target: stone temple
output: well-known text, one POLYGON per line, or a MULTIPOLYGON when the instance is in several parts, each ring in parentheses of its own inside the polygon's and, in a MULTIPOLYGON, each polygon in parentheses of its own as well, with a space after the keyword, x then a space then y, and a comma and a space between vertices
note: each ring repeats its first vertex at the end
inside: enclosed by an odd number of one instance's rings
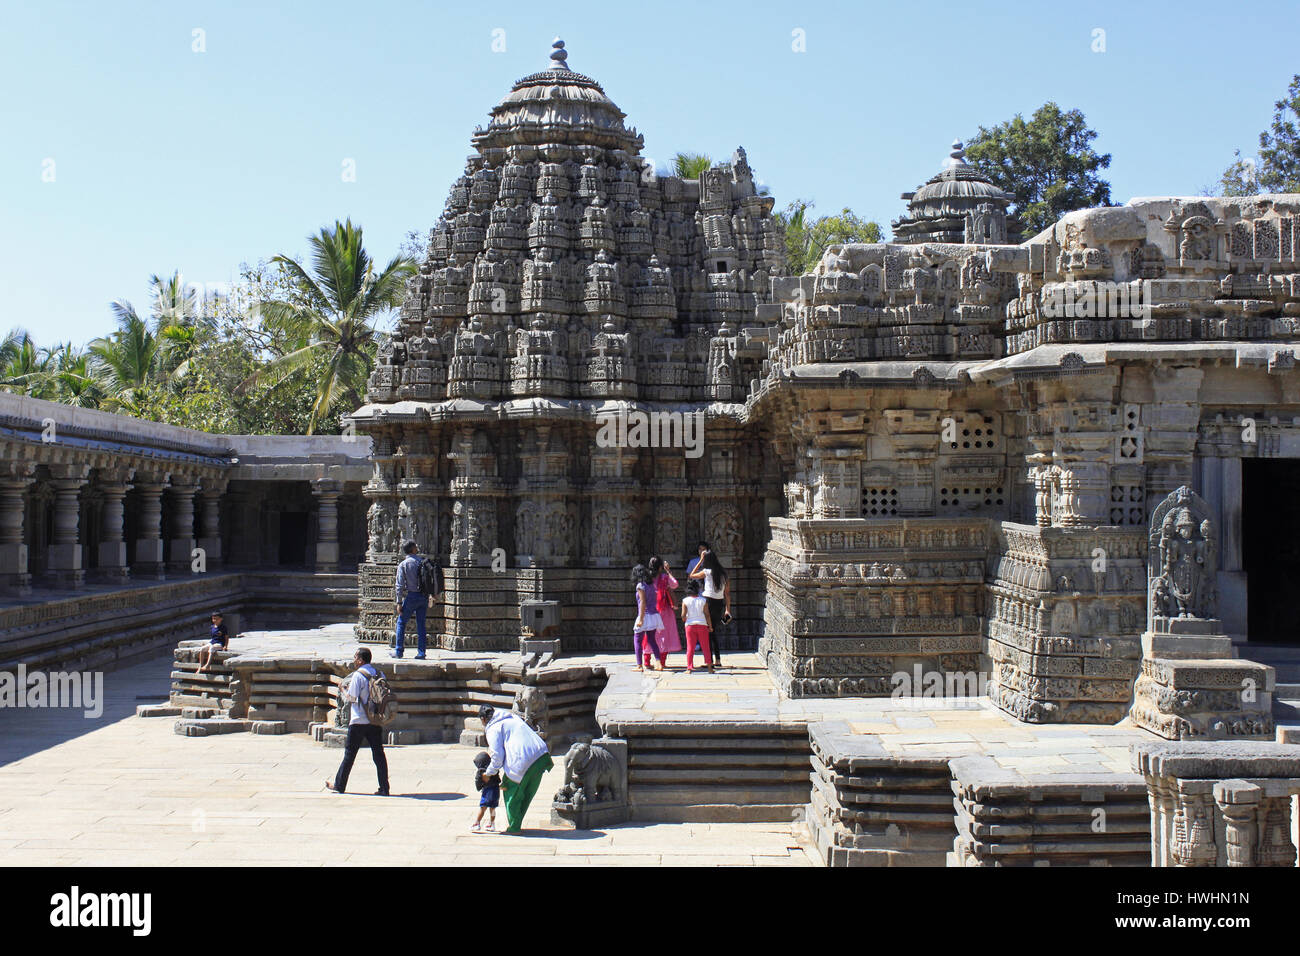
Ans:
MULTIPOLYGON (((707 539, 729 569, 735 623, 723 631, 723 649, 756 652, 780 704, 781 722, 718 724, 710 741, 772 736, 771 760, 796 762, 771 788, 773 805, 805 805, 829 863, 909 859, 987 862, 999 853, 980 841, 992 785, 975 757, 916 756, 917 806, 944 804, 932 841, 897 847, 847 793, 888 785, 900 764, 835 717, 897 695, 901 680, 949 688, 1020 725, 1121 725, 1136 736, 1133 770, 1108 792, 1134 815, 1139 851, 1114 859, 1188 865, 1223 863, 1187 826, 1217 813, 1237 827, 1244 802, 1270 837, 1251 861, 1281 861, 1279 815, 1300 787, 1300 751, 1290 745, 1300 683, 1300 638, 1284 597, 1300 579, 1300 372, 1300 195, 1134 199, 1124 206, 1078 211, 1026 238, 1005 194, 966 162, 959 142, 935 175, 911 193, 889 243, 832 246, 809 275, 788 275, 782 233, 742 148, 694 181, 655 173, 640 137, 598 82, 572 69, 558 40, 547 68, 518 80, 474 135, 465 171, 451 191, 353 421, 360 443, 253 449, 247 437, 185 435, 111 415, 68 442, 41 442, 43 404, 1 397, 0 570, 23 596, 0 610, 0 664, 95 658, 108 632, 63 641, 57 602, 40 603, 41 587, 167 575, 194 587, 184 559, 194 541, 229 542, 220 588, 230 606, 266 616, 327 579, 332 620, 355 620, 361 642, 392 643, 394 567, 407 538, 443 562, 447 592, 430 610, 431 642, 443 651, 512 660, 527 629, 524 602, 553 602, 565 656, 630 652, 631 565, 657 553, 680 570, 707 539), (164 554, 159 497, 166 488, 173 549, 164 554), (950 784, 958 793, 956 850, 950 784)), ((637 746, 674 732, 646 716, 643 677, 611 671, 595 717, 636 789, 637 746)), ((469 676, 438 672, 467 698, 408 731, 429 741, 474 732, 469 676)), ((216 707, 257 718, 257 671, 250 662, 216 707)), ((544 673, 510 664, 479 672, 497 693, 545 683, 544 673)), ((333 721, 333 697, 303 703, 301 731, 333 721)), ((601 681, 564 672, 565 687, 589 706, 601 681)), ((209 699, 194 681, 177 686, 180 704, 209 699)), ((319 661, 303 665, 306 682, 332 679, 319 661)))

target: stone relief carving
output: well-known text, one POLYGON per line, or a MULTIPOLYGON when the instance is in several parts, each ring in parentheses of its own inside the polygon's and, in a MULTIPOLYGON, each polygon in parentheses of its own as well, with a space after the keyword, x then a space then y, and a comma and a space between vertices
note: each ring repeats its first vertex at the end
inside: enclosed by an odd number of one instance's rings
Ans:
POLYGON ((1184 485, 1159 504, 1153 515, 1150 535, 1151 561, 1150 573, 1151 613, 1153 618, 1188 619, 1212 619, 1216 617, 1217 599, 1214 530, 1207 503, 1184 485))

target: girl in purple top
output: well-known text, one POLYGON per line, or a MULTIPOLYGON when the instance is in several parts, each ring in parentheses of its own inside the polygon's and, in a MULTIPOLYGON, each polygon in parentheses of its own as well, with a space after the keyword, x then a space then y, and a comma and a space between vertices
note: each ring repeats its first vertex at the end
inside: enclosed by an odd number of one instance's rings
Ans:
POLYGON ((652 652, 659 658, 661 670, 663 665, 663 656, 656 642, 656 635, 662 624, 660 615, 657 609, 654 577, 646 566, 638 563, 632 570, 632 579, 635 583, 637 615, 634 625, 634 650, 636 655, 638 672, 644 668, 652 668, 652 652))

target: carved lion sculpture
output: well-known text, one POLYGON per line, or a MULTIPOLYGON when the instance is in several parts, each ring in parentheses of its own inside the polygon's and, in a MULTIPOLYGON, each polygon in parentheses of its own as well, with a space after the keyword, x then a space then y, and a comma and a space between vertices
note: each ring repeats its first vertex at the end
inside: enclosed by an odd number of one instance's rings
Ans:
POLYGON ((619 768, 617 759, 606 749, 597 745, 585 743, 577 743, 572 746, 565 757, 565 785, 557 796, 558 801, 571 803, 575 808, 587 804, 619 799, 619 768))

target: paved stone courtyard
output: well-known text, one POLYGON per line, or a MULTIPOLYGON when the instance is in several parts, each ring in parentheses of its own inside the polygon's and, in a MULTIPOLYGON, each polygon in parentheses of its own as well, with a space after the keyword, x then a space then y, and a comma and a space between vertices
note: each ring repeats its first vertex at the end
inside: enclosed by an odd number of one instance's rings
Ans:
POLYGON ((369 754, 360 754, 351 781, 360 794, 338 797, 323 790, 323 781, 333 774, 341 754, 300 735, 273 737, 240 734, 194 739, 174 735, 171 720, 133 718, 135 705, 166 699, 171 657, 105 675, 106 704, 102 720, 86 720, 79 711, 0 710, 0 864, 57 866, 278 864, 513 865, 813 865, 805 837, 791 824, 627 824, 592 832, 560 831, 549 823, 549 796, 562 780, 562 770, 551 771, 527 817, 525 836, 478 835, 468 831, 478 803, 471 783, 474 748, 445 745, 388 748, 394 798, 366 796, 375 786, 369 754))
POLYGON ((711 675, 678 671, 652 677, 616 673, 610 690, 602 696, 601 713, 623 724, 641 721, 688 720, 788 723, 838 722, 846 734, 863 735, 891 754, 954 756, 979 755, 990 757, 1000 768, 1029 776, 1040 774, 1133 774, 1129 762, 1130 744, 1156 740, 1156 736, 1125 721, 1118 725, 1038 725, 1018 722, 984 698, 903 698, 791 699, 780 696, 755 654, 728 655, 723 673, 711 675))

